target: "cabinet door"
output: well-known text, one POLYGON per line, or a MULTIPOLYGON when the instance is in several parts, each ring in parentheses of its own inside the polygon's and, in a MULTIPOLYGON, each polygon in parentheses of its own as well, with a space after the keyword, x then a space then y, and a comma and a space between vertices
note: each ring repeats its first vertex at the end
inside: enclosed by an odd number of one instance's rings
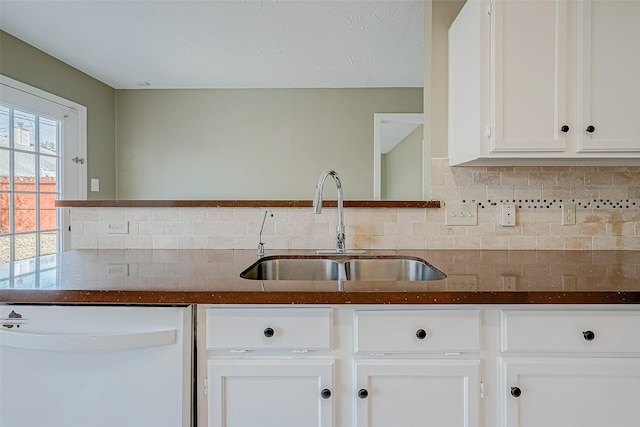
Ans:
POLYGON ((582 26, 580 35, 582 59, 579 70, 582 101, 581 106, 579 151, 640 151, 640 130, 637 125, 640 114, 640 79, 637 75, 640 71, 640 2, 632 0, 584 0, 578 3, 579 22, 582 26), (588 125, 593 127, 592 133, 587 131, 588 125))
POLYGON ((493 69, 493 113, 492 152, 564 152, 571 132, 564 133, 561 129, 564 125, 573 126, 568 120, 566 83, 567 77, 567 0, 498 0, 493 3, 492 15, 493 69))
POLYGON ((208 360, 207 372, 208 376, 207 387, 208 427, 282 427, 286 426, 305 427, 329 427, 333 425, 333 401, 337 398, 332 395, 332 382, 333 360, 255 360, 208 360))
POLYGON ((637 409, 640 398, 640 359, 577 359, 507 359, 502 361, 503 383, 500 398, 504 402, 501 427, 601 427, 605 426, 626 427, 638 427, 637 409))
POLYGON ((476 427, 480 426, 479 417, 480 387, 479 372, 480 362, 476 360, 454 360, 450 361, 434 360, 357 360, 355 363, 356 381, 354 393, 356 420, 355 427, 386 427, 391 426, 414 427, 432 426, 445 427, 476 427))

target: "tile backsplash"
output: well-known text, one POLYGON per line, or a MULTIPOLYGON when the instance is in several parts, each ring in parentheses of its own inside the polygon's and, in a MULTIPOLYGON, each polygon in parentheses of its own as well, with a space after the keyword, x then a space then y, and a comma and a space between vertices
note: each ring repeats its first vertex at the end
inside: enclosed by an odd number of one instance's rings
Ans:
MULTIPOLYGON (((432 199, 444 201, 441 209, 374 208, 345 208, 347 247, 363 249, 497 249, 640 250, 640 166, 601 167, 595 166, 558 167, 448 167, 448 159, 433 159, 432 164, 432 199), (472 201, 478 203, 478 226, 445 226, 445 206, 448 201, 472 201), (501 203, 514 203, 516 207, 516 227, 502 227, 498 218, 501 203), (562 203, 576 203, 576 225, 562 225, 562 203)), ((320 215, 315 215, 310 208, 265 208, 125 208, 73 207, 71 215, 73 249, 256 249, 264 211, 270 209, 275 216, 266 218, 262 239, 267 249, 327 249, 335 247, 336 211, 326 207, 320 215), (125 224, 128 228, 126 233, 110 233, 108 224, 125 224)))

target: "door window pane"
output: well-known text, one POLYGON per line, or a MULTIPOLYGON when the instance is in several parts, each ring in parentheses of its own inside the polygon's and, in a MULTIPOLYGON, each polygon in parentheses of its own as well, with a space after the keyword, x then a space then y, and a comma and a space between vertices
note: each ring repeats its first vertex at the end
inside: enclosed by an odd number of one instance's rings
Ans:
POLYGON ((46 156, 40 156, 40 192, 56 192, 57 188, 56 184, 57 180, 57 174, 58 158, 54 157, 46 156))
POLYGON ((19 234, 14 236, 15 242, 15 260, 20 260, 24 259, 33 258, 36 256, 36 233, 30 233, 28 234, 19 234))
POLYGON ((39 121, 40 128, 39 129, 39 137, 40 153, 53 155, 57 154, 57 149, 59 141, 58 122, 53 120, 41 117, 39 121))
POLYGON ((0 236, 0 262, 5 263, 10 261, 11 259, 10 253, 11 243, 11 236, 0 236))
POLYGON ((36 230, 36 218, 35 193, 16 193, 14 196, 14 222, 15 232, 34 231, 36 230))
POLYGON ((30 153, 14 152, 14 191, 35 191, 35 155, 30 153))
POLYGON ((10 166, 10 151, 0 148, 0 191, 6 191, 10 190, 9 186, 10 166))
POLYGON ((57 225, 56 218, 57 210, 56 212, 55 204, 56 194, 43 194, 41 193, 39 197, 40 204, 39 209, 39 218, 40 222, 39 227, 40 230, 47 230, 56 229, 57 225))
POLYGON ((1 192, 0 195, 0 234, 7 234, 11 232, 10 213, 10 193, 1 192))
POLYGON ((9 126, 10 128, 9 121, 9 108, 4 106, 0 106, 0 146, 5 147, 9 147, 9 126))
POLYGON ((48 255, 57 253, 57 232, 52 232, 48 233, 40 233, 40 255, 48 255))
POLYGON ((20 150, 35 151, 36 124, 36 116, 32 114, 14 109, 14 148, 20 150))

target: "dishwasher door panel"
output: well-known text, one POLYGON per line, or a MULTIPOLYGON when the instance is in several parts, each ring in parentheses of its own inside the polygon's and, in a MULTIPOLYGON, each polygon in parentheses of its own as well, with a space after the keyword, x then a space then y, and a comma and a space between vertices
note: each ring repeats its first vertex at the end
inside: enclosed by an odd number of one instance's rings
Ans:
POLYGON ((191 307, 21 306, 0 306, 0 425, 20 427, 62 426, 66 427, 85 426, 107 427, 124 426, 149 426, 186 427, 190 425, 191 394, 190 389, 191 363, 191 307))

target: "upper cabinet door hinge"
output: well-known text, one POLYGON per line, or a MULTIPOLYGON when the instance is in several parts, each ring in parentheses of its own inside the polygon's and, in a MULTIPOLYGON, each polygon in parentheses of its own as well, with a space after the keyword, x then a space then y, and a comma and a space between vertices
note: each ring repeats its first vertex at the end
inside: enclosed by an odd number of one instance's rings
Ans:
POLYGON ((486 136, 487 138, 491 138, 492 136, 492 127, 490 126, 488 126, 486 132, 486 136))
POLYGON ((490 16, 492 12, 492 3, 490 0, 487 5, 487 12, 490 16))
POLYGON ((481 381, 480 384, 480 399, 483 399, 484 397, 484 382, 481 381))

